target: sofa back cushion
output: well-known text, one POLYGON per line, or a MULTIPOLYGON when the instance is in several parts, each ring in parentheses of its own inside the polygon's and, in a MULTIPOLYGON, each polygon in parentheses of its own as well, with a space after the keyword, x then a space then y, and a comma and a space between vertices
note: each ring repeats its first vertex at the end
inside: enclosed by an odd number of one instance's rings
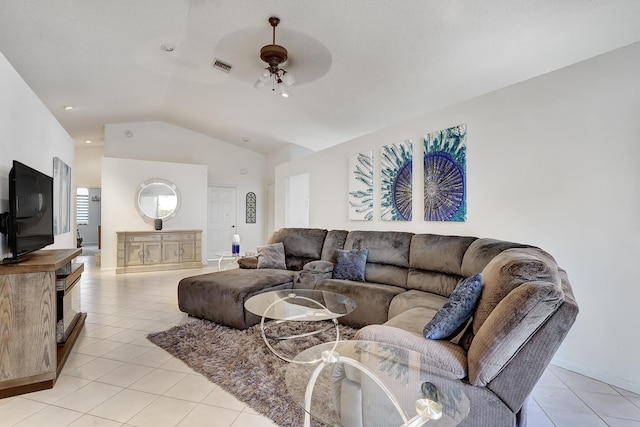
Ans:
POLYGON ((410 264, 411 268, 433 271, 458 275, 462 275, 461 270, 464 255, 469 247, 478 238, 467 236, 449 236, 429 234, 417 234, 412 237, 411 244, 411 251, 410 264))
POLYGON ((357 249, 368 248, 368 253, 366 271, 366 281, 369 282, 388 284, 396 286, 406 287, 409 267, 409 252, 411 240, 413 233, 401 232, 373 231, 352 231, 348 233, 345 243, 344 249, 357 249))
POLYGON ((562 290, 560 274, 554 259, 548 253, 536 248, 507 249, 493 258, 483 270, 483 288, 480 300, 474 314, 471 328, 464 334, 471 339, 468 349, 469 381, 473 386, 485 386, 494 378, 528 341, 531 337, 558 308, 564 300, 564 294, 562 290))
POLYGON ((481 272, 490 261, 498 254, 505 250, 515 248, 531 248, 534 246, 488 238, 479 238, 470 244, 466 251, 462 260, 461 276, 468 277, 481 272))
POLYGON ((462 277, 461 269, 464 255, 468 248, 477 238, 464 236, 446 236, 430 234, 417 234, 412 237, 410 248, 410 270, 408 274, 407 287, 411 289, 415 289, 433 293, 445 297, 449 297, 462 277))
POLYGON ((272 234, 268 242, 270 244, 282 242, 284 246, 285 256, 287 269, 298 271, 308 262, 321 259, 323 245, 327 234, 327 229, 297 228, 282 228, 272 234))
POLYGON ((469 376, 470 383, 475 386, 485 386, 492 380, 526 343, 529 339, 556 310, 563 303, 564 295, 560 286, 554 283, 539 281, 534 281, 522 284, 512 291, 496 306, 473 339, 468 352, 469 376))
POLYGON ((505 250, 493 258, 482 271, 483 281, 483 288, 481 298, 473 315, 473 331, 476 335, 485 321, 496 307, 510 292, 524 283, 536 281, 548 282, 555 285, 560 290, 561 281, 557 265, 554 258, 543 250, 536 248, 519 248, 505 250))
POLYGON ((344 245, 349 231, 343 230, 329 230, 326 235, 322 249, 321 256, 322 260, 331 262, 336 264, 337 251, 344 249, 344 245))

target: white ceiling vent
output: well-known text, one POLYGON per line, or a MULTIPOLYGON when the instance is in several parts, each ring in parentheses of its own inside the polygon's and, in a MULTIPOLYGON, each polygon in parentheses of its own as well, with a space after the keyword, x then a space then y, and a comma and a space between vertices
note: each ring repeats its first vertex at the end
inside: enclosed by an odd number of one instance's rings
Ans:
POLYGON ((224 62, 218 59, 214 59, 212 66, 215 69, 217 69, 226 73, 229 73, 232 67, 231 65, 224 62))

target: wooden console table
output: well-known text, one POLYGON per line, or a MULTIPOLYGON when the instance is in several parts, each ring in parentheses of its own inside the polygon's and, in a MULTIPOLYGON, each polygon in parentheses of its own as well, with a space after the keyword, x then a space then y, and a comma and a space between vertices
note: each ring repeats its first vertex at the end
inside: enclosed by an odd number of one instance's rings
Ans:
POLYGON ((152 271, 202 267, 202 230, 164 230, 162 231, 127 231, 117 232, 117 264, 116 273, 152 271))
POLYGON ((57 344, 56 331, 58 301, 57 300, 56 281, 72 282, 67 289, 80 280, 84 265, 70 262, 82 253, 82 249, 62 249, 60 250, 41 250, 27 255, 18 263, 0 265, 0 318, 2 322, 0 330, 0 398, 51 388, 59 375, 84 324, 87 314, 81 312, 70 328, 65 344, 57 344))

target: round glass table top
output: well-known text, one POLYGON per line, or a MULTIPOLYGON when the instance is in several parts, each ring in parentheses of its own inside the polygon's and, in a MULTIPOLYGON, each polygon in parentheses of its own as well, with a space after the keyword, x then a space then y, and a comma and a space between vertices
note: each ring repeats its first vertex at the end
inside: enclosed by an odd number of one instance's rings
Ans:
POLYGON ((352 312, 357 307, 353 300, 343 295, 328 291, 296 289, 282 290, 270 291, 254 295, 245 302, 245 308, 255 314, 267 318, 277 320, 304 321, 315 321, 336 319, 352 312))
POLYGON ((441 413, 427 421, 429 426, 456 426, 469 414, 470 401, 461 388, 459 381, 446 372, 431 367, 428 358, 417 352, 389 344, 365 341, 350 340, 317 345, 299 353, 287 367, 285 376, 288 392, 295 402, 304 410, 308 402, 308 412, 316 420, 331 426, 369 425, 400 426, 417 416, 427 413, 424 407, 437 407, 441 413), (304 401, 308 388, 313 389, 309 402, 304 401), (404 418, 397 409, 404 411, 404 418))

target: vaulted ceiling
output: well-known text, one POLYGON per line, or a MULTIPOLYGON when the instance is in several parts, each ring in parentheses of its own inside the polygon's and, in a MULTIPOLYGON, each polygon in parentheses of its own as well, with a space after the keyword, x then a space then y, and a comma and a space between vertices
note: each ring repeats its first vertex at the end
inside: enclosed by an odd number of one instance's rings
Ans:
POLYGON ((101 144, 105 123, 153 120, 162 120, 265 153, 290 142, 317 151, 388 126, 640 41, 640 1, 634 0, 277 0, 262 1, 252 0, 0 0, 0 50, 79 145, 86 139, 101 144), (276 31, 276 43, 287 48, 290 57, 285 67, 297 80, 287 100, 267 88, 257 89, 253 86, 265 65, 259 58, 260 47, 271 43, 270 15, 282 19, 276 31), (211 67, 215 58, 233 66, 228 74, 211 67), (164 44, 175 48, 170 53, 161 48, 164 44))

